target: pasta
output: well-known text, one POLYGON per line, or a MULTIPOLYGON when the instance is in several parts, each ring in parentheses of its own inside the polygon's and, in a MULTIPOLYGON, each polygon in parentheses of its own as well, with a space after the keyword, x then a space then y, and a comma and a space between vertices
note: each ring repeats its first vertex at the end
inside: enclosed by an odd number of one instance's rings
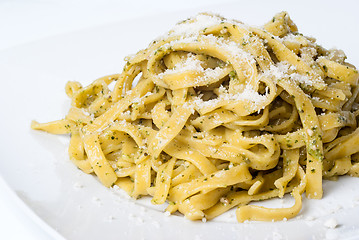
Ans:
POLYGON ((359 132, 357 118, 359 113, 358 80, 359 74, 355 67, 345 61, 346 57, 342 51, 325 49, 316 43, 315 39, 299 33, 297 27, 286 12, 280 12, 262 27, 252 27, 235 20, 229 20, 217 15, 203 13, 179 23, 165 35, 155 40, 145 49, 132 56, 127 57, 122 73, 99 78, 85 88, 79 82, 68 82, 65 89, 72 102, 70 110, 64 119, 48 123, 32 122, 32 128, 56 134, 70 134, 69 158, 84 172, 95 174, 105 187, 117 185, 134 198, 151 195, 153 204, 169 203, 166 211, 172 213, 179 211, 191 220, 212 219, 236 206, 237 221, 255 220, 266 221, 288 219, 297 215, 301 209, 303 192, 310 198, 321 199, 323 194, 322 179, 335 179, 340 175, 359 176, 359 132), (273 209, 248 204, 253 202, 282 196, 290 192, 296 202, 292 207, 273 209))

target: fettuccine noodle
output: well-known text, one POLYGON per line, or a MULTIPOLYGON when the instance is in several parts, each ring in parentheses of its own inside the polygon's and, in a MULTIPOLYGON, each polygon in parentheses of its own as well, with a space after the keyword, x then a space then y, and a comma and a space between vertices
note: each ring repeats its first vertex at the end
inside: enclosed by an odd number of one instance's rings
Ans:
POLYGON ((237 206, 236 216, 239 222, 250 220, 280 220, 296 216, 301 210, 303 191, 310 198, 322 198, 322 178, 333 179, 340 175, 359 176, 359 132, 357 121, 359 101, 358 72, 355 67, 346 62, 344 53, 339 50, 327 50, 317 44, 315 39, 301 35, 286 12, 281 12, 262 27, 253 27, 234 20, 228 20, 219 16, 203 13, 179 23, 170 31, 133 56, 128 57, 122 73, 99 78, 85 88, 79 82, 67 82, 66 92, 73 102, 65 119, 43 124, 33 121, 32 128, 56 134, 71 134, 69 157, 83 172, 95 174, 105 187, 117 185, 134 198, 146 195, 152 196, 152 204, 170 203, 165 211, 172 213, 179 211, 191 220, 211 219, 237 206), (296 199, 293 207, 273 209, 255 206, 247 203, 277 197, 281 198, 288 192, 296 199))

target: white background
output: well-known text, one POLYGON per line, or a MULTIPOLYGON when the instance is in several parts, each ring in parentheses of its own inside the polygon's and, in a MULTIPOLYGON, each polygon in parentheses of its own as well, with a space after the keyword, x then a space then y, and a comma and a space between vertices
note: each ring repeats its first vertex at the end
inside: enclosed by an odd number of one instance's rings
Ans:
MULTIPOLYGON (((119 21, 169 12, 195 8, 200 11, 203 6, 222 4, 230 1, 210 0, 179 0, 175 1, 163 0, 138 1, 92 0, 32 0, 28 1, 22 0, 0 0, 0 51, 22 44, 52 36, 119 21)), ((22 202, 16 197, 15 193, 11 192, 4 181, 0 177, 0 239, 51 239, 54 235, 43 230, 47 228, 37 219, 30 218, 22 202)), ((327 19, 317 19, 322 27, 319 31, 326 32, 331 36, 330 44, 335 46, 339 45, 347 52, 345 41, 343 34, 347 31, 357 31, 358 18, 354 12, 358 12, 358 4, 354 1, 317 1, 313 9, 311 1, 299 1, 308 6, 308 15, 315 17, 316 11, 324 11, 338 7, 338 11, 347 11, 341 14, 341 22, 334 15, 327 19), (334 35, 332 29, 341 29, 334 35)), ((293 2, 289 0, 287 6, 280 6, 286 1, 263 1, 271 8, 268 16, 272 15, 278 10, 285 10, 293 2)), ((266 7, 261 8, 261 1, 254 1, 250 4, 248 0, 242 3, 251 5, 248 9, 253 9, 254 15, 267 11, 266 7)), ((348 57, 358 64, 358 54, 348 57)), ((308 31, 315 36, 315 27, 308 26, 308 31)), ((359 53, 358 48, 353 51, 359 53)))

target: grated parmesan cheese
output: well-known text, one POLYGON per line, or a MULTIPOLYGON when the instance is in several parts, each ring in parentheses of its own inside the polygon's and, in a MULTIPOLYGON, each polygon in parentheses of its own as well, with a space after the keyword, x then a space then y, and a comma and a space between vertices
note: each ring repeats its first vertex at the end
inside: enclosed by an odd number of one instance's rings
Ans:
POLYGON ((231 94, 226 90, 223 91, 224 88, 223 88, 219 90, 224 92, 220 94, 218 98, 205 101, 198 97, 196 97, 194 101, 194 105, 198 108, 204 108, 214 106, 220 102, 221 101, 246 101, 250 102, 253 106, 257 106, 261 104, 262 102, 266 100, 266 96, 265 95, 261 95, 256 91, 249 85, 246 85, 246 86, 242 92, 234 94, 231 94))
POLYGON ((220 24, 222 20, 220 17, 216 16, 203 14, 200 14, 196 16, 178 24, 167 34, 170 36, 190 36, 197 35, 199 31, 203 31, 203 30, 212 26, 220 24))
POLYGON ((261 75, 266 77, 273 78, 278 81, 278 80, 286 78, 291 79, 298 83, 303 84, 306 86, 313 86, 314 83, 312 79, 308 76, 303 75, 295 72, 296 71, 296 67, 288 63, 289 62, 281 61, 283 62, 279 62, 276 64, 271 66, 269 70, 263 72, 261 75))
POLYGON ((337 219, 332 218, 328 219, 325 223, 324 221, 324 226, 328 228, 332 229, 336 228, 338 224, 336 220, 337 219))
POLYGON ((194 83, 197 84, 201 82, 207 82, 211 79, 218 79, 222 73, 222 68, 218 67, 217 67, 213 69, 209 68, 205 69, 201 66, 202 62, 196 58, 194 54, 189 54, 188 58, 183 62, 176 64, 174 68, 170 69, 166 69, 164 72, 157 75, 161 80, 165 74, 179 74, 192 71, 193 72, 199 75, 201 75, 194 79, 194 83))
POLYGON ((74 185, 75 190, 76 189, 79 189, 85 187, 80 183, 76 182, 74 185))

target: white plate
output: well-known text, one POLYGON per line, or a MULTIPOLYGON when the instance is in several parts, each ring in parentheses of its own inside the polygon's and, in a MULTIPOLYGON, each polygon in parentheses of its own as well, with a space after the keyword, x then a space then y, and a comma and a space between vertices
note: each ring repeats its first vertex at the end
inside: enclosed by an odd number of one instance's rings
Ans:
MULTIPOLYGON (((69 80, 76 80, 86 85, 98 77, 121 71, 125 56, 147 46, 150 41, 167 30, 176 22, 194 14, 193 10, 173 14, 112 24, 51 38, 3 51, 0 56, 0 67, 2 116, 0 120, 1 135, 0 172, 2 176, 19 197, 42 219, 67 239, 119 239, 123 236, 127 239, 240 239, 319 239, 328 238, 353 239, 359 235, 359 182, 357 178, 343 177, 338 182, 324 182, 324 198, 320 200, 309 200, 304 197, 303 208, 299 217, 283 222, 268 223, 256 222, 241 224, 236 223, 233 212, 207 223, 189 221, 180 216, 165 216, 162 212, 164 208, 150 205, 148 197, 135 202, 119 191, 115 192, 102 186, 95 177, 80 172, 69 160, 67 155, 68 137, 52 135, 30 129, 30 122, 34 119, 43 122, 62 118, 70 105, 64 90, 65 83, 69 80), (324 223, 333 217, 339 224, 336 229, 328 229, 324 223)), ((244 5, 237 4, 205 9, 220 13, 226 17, 239 19, 250 24, 263 24, 277 12, 286 8, 302 32, 317 37, 319 42, 326 47, 337 46, 345 50, 352 64, 359 65, 358 33, 351 29, 359 20, 356 13, 357 5, 351 8, 343 5, 333 7, 328 0, 326 6, 318 3, 290 6, 283 1, 276 5, 271 2, 260 8, 256 8, 256 2, 244 5)), ((293 202, 289 197, 283 200, 268 203, 287 206, 293 202)))

